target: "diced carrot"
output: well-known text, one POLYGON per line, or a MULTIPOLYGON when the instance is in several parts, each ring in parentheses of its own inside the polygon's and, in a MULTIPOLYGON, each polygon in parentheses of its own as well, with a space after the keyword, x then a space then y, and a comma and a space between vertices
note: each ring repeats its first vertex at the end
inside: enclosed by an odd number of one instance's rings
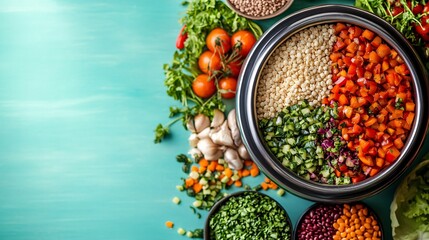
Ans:
POLYGON ((372 63, 379 63, 381 60, 380 56, 374 51, 373 51, 369 53, 369 61, 372 63))
POLYGON ((348 98, 344 95, 346 94, 341 94, 339 97, 339 104, 341 105, 345 105, 349 104, 348 98))
POLYGON ((404 145, 403 141, 399 138, 397 138, 394 140, 394 144, 396 148, 401 149, 402 149, 404 145))
POLYGON ((395 109, 391 114, 389 118, 391 120, 401 118, 403 117, 403 110, 397 109, 395 109))
POLYGON ((398 128, 403 126, 404 121, 399 119, 395 119, 395 120, 390 121, 387 125, 394 128, 398 128))
POLYGON ((413 120, 415 116, 416 115, 412 112, 409 112, 407 117, 406 118, 406 123, 411 126, 413 122, 413 120))
POLYGON ((377 36, 372 40, 371 44, 372 46, 377 48, 380 44, 381 44, 382 40, 379 36, 377 36))
POLYGON ((347 26, 345 24, 341 23, 338 23, 334 25, 334 30, 336 35, 337 34, 341 32, 341 31, 347 29, 347 26))
POLYGON ((259 175, 259 169, 256 167, 252 168, 250 170, 250 175, 253 177, 255 177, 259 175))
POLYGON ((407 111, 414 112, 415 110, 415 104, 412 102, 406 102, 405 105, 405 110, 407 111))
POLYGON ((224 170, 224 167, 220 164, 219 163, 216 167, 216 170, 220 172, 224 170))
POLYGON ((237 187, 241 187, 242 185, 242 181, 238 180, 237 179, 234 183, 235 186, 237 187))
POLYGON ((404 64, 400 64, 402 65, 396 66, 394 68, 395 72, 402 75, 406 75, 410 73, 406 65, 404 64))
POLYGON ((198 182, 196 183, 192 186, 195 193, 199 193, 202 189, 202 185, 198 182))
POLYGON ((269 188, 267 183, 265 182, 263 182, 260 184, 263 190, 267 190, 269 188))
POLYGON ((378 153, 378 157, 379 157, 384 159, 385 157, 385 151, 381 148, 379 148, 377 152, 378 153))
POLYGON ((373 39, 375 34, 371 31, 367 29, 365 29, 362 34, 363 37, 370 41, 373 39))
POLYGON ((351 42, 346 48, 346 51, 351 53, 355 53, 357 51, 358 47, 358 46, 355 42, 351 42))
POLYGON ((334 63, 336 62, 341 58, 342 54, 343 53, 335 52, 333 53, 331 53, 330 56, 330 60, 334 63))
POLYGON ((376 160, 376 166, 380 168, 382 168, 384 164, 384 156, 383 158, 381 157, 377 157, 376 160))
POLYGON ((387 130, 388 134, 392 136, 395 134, 395 129, 388 127, 387 130))
POLYGON ((370 156, 360 155, 360 157, 358 153, 359 158, 362 163, 368 166, 373 166, 374 164, 372 158, 370 156))
POLYGON ((199 170, 198 166, 194 165, 191 167, 191 171, 194 172, 198 172, 199 170))
POLYGON ((202 167, 207 167, 209 164, 208 160, 207 160, 204 158, 203 158, 199 161, 199 165, 202 167))
POLYGON ((379 58, 383 58, 391 54, 391 50, 389 46, 385 44, 381 44, 377 47, 376 51, 378 55, 379 56, 381 57, 379 58))
POLYGON ((377 118, 373 117, 371 117, 364 123, 365 127, 368 127, 376 123, 377 122, 377 118))
POLYGON ((249 176, 250 175, 250 171, 247 169, 243 169, 242 172, 242 176, 245 177, 249 176))
POLYGON ((230 185, 234 184, 234 182, 231 178, 226 184, 229 186, 232 186, 230 185))
POLYGON ((217 165, 217 161, 210 161, 210 163, 207 168, 209 170, 212 172, 213 172, 215 171, 218 164, 217 165))
POLYGON ((194 179, 190 178, 188 178, 185 180, 185 184, 186 188, 188 188, 192 186, 193 186, 194 182, 194 179))
POLYGON ((268 183, 272 181, 267 177, 265 177, 264 180, 264 182, 268 183))
POLYGON ((370 171, 369 175, 372 177, 373 176, 377 174, 380 170, 379 168, 375 168, 373 167, 370 171))
POLYGON ((171 221, 166 221, 165 224, 167 228, 173 228, 174 227, 174 223, 171 221))
POLYGON ((224 173, 226 177, 231 178, 233 174, 233 172, 230 168, 226 168, 223 173, 224 173))
POLYGON ((245 166, 251 166, 253 163, 253 161, 249 160, 245 160, 244 163, 245 166))
POLYGON ((205 173, 207 169, 206 167, 200 166, 199 169, 198 173, 199 172, 201 174, 205 173))
POLYGON ((344 115, 348 118, 352 118, 351 117, 353 113, 353 108, 349 106, 344 106, 343 111, 344 115))
POLYGON ((276 184, 277 183, 271 182, 268 184, 269 188, 274 190, 278 189, 278 185, 276 184))

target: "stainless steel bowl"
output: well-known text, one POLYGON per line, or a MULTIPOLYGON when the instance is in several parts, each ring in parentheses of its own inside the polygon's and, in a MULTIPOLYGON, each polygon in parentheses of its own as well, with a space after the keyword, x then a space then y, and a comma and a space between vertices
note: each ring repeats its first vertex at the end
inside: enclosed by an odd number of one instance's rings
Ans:
POLYGON ((429 101, 428 74, 425 70, 422 62, 413 48, 397 30, 384 20, 368 12, 350 6, 338 5, 323 5, 302 10, 282 19, 268 30, 257 43, 247 58, 239 78, 239 85, 236 98, 237 118, 243 140, 252 158, 267 175, 276 182, 294 194, 314 201, 333 202, 348 202, 357 201, 375 194, 392 184, 412 164, 423 144, 428 126, 428 107, 429 101), (269 150, 258 127, 258 123, 256 115, 256 92, 261 71, 269 58, 276 48, 294 34, 306 28, 316 25, 337 22, 349 23, 369 29, 379 35, 392 47, 396 50, 406 63, 413 79, 413 89, 416 106, 414 123, 404 147, 398 159, 390 166, 374 176, 356 184, 338 186, 316 183, 303 179, 284 167, 269 150))

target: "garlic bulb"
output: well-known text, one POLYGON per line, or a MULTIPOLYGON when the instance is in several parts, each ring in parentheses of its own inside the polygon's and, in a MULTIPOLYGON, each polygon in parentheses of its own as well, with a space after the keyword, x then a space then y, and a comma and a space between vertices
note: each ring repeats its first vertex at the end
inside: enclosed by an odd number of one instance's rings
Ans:
POLYGON ((199 135, 197 135, 199 139, 203 139, 209 137, 210 131, 211 131, 210 127, 208 127, 202 130, 202 131, 197 134, 199 135))
POLYGON ((239 170, 243 168, 243 163, 238 154, 237 151, 231 148, 227 148, 227 149, 224 154, 224 158, 225 160, 228 164, 230 168, 237 170, 239 170))
POLYGON ((222 151, 218 145, 214 143, 213 142, 210 138, 204 138, 199 141, 197 145, 198 148, 202 153, 207 160, 218 160, 222 155, 222 151))

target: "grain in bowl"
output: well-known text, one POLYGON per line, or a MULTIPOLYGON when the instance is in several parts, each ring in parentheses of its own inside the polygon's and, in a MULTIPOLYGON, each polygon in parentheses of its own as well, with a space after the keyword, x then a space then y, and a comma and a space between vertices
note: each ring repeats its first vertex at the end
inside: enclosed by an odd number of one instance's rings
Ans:
POLYGON ((261 132, 269 149, 283 165, 303 178, 317 182, 331 184, 345 184, 356 183, 373 176, 393 163, 398 157, 413 123, 415 106, 410 73, 402 58, 385 41, 370 30, 349 24, 338 23, 314 26, 300 31, 289 38, 276 49, 266 63, 260 75, 256 97, 256 111, 261 132))

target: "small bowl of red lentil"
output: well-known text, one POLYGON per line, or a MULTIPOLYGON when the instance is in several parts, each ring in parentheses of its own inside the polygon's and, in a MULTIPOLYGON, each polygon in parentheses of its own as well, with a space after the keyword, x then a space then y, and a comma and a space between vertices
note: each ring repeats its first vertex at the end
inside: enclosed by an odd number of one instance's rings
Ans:
POLYGON ((229 7, 239 15, 249 19, 258 20, 262 20, 272 18, 277 16, 281 14, 287 10, 292 4, 294 0, 227 0, 226 2, 229 7))
POLYGON ((267 31, 255 46, 243 65, 237 93, 237 121, 245 144, 252 158, 272 180, 296 195, 315 201, 342 203, 358 201, 375 194, 386 188, 402 175, 417 157, 425 138, 429 123, 429 95, 428 74, 414 49, 398 31, 381 18, 362 10, 353 7, 340 5, 325 5, 302 10, 284 18, 267 31))
POLYGON ((365 204, 360 202, 349 204, 332 204, 316 203, 311 206, 305 211, 297 222, 294 235, 296 240, 330 239, 336 240, 347 239, 360 239, 383 240, 384 237, 382 225, 374 211, 365 204))

